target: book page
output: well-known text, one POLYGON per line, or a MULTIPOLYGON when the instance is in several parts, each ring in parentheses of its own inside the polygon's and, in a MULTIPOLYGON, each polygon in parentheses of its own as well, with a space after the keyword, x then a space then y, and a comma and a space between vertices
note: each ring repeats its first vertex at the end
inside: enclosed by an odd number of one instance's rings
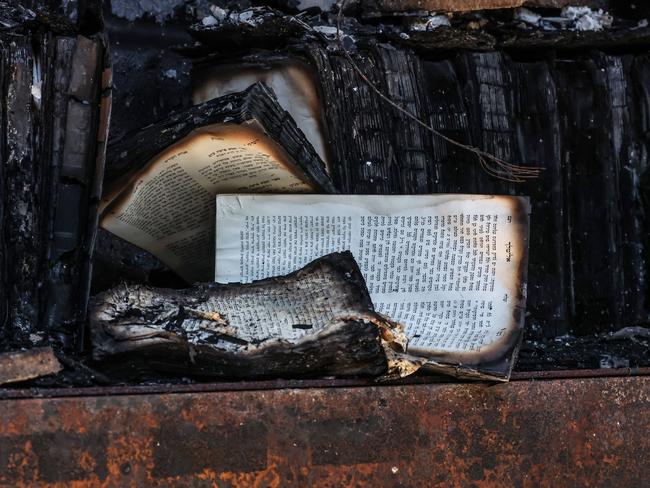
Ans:
POLYGON ((152 253, 190 283, 212 280, 214 263, 214 222, 215 194, 236 192, 257 193, 273 192, 296 193, 315 191, 306 178, 293 165, 283 149, 252 125, 214 124, 196 130, 168 148, 127 181, 119 183, 116 191, 109 192, 103 204, 100 226, 120 237, 152 253))
POLYGON ((197 71, 194 82, 193 103, 197 104, 229 94, 241 91, 257 82, 262 82, 271 87, 277 98, 278 102, 291 116, 323 161, 329 167, 329 158, 327 145, 326 126, 317 87, 317 83, 309 66, 301 61, 285 59, 268 64, 256 65, 243 64, 211 66, 197 71))
POLYGON ((351 250, 359 264, 377 311, 405 325, 411 353, 433 357, 441 361, 475 364, 499 357, 518 338, 523 322, 529 205, 526 198, 503 196, 468 195, 369 196, 351 195, 274 195, 262 196, 240 195, 220 195, 217 199, 217 216, 215 277, 218 282, 246 282, 281 274, 298 268, 317 257, 334 251, 351 250))

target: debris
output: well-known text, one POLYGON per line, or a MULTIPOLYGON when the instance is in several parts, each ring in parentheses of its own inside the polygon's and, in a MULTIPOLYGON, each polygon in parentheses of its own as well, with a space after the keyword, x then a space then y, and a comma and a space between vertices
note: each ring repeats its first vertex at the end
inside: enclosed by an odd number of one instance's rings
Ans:
POLYGON ((606 355, 602 355, 600 362, 600 368, 606 369, 627 368, 630 366, 630 360, 616 356, 606 355))
POLYGON ((574 22, 573 29, 580 31, 599 31, 612 26, 613 21, 613 17, 609 14, 601 9, 595 11, 588 7, 579 7, 569 6, 562 9, 562 16, 573 21, 574 22))
POLYGON ((0 385, 19 382, 59 373, 63 368, 56 357, 51 347, 42 347, 19 351, 7 352, 0 354, 0 385))
POLYGON ((542 16, 526 8, 520 8, 515 11, 515 19, 526 23, 527 24, 535 26, 539 25, 542 16))

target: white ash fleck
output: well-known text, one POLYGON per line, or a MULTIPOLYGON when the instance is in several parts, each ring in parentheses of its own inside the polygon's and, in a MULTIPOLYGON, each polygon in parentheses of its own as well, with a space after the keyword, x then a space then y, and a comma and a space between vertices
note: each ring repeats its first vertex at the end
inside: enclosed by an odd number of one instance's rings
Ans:
POLYGON ((545 17, 530 9, 521 7, 515 10, 514 15, 514 20, 519 22, 521 27, 538 27, 546 31, 565 30, 590 31, 600 31, 611 27, 613 23, 613 17, 607 12, 601 9, 595 10, 589 7, 567 6, 562 9, 560 16, 554 17, 553 16, 545 17))
POLYGON ((210 8, 213 18, 214 18, 219 21, 223 21, 228 15, 228 11, 216 5, 212 5, 210 8))
POLYGON ((172 79, 176 79, 177 77, 177 71, 174 69, 169 69, 165 71, 164 70, 163 75, 164 77, 172 79))
POLYGON ((442 14, 437 14, 426 17, 413 19, 409 22, 409 31, 432 31, 440 27, 445 26, 450 26, 451 24, 449 19, 446 15, 442 14))
POLYGON ((30 340, 32 344, 37 344, 44 340, 42 333, 30 333, 29 336, 29 340, 30 340))
POLYGON ((575 21, 574 29, 580 31, 599 31, 611 27, 614 18, 608 13, 600 9, 596 11, 591 9, 590 7, 576 7, 570 6, 562 8, 562 17, 575 21))
POLYGON ((219 20, 218 20, 214 17, 211 15, 204 17, 201 21, 202 25, 207 26, 217 25, 219 24, 219 20))
POLYGON ((630 364, 628 359, 612 355, 602 355, 599 364, 600 368, 605 369, 629 368, 630 364))
POLYGON ((34 100, 37 105, 40 103, 41 99, 41 83, 39 82, 37 83, 32 84, 31 89, 31 94, 34 100))
POLYGON ((408 34, 404 32, 400 33, 400 38, 406 40, 410 39, 410 38, 409 34, 408 34))
POLYGON ((324 35, 328 38, 331 39, 335 39, 337 38, 338 30, 336 26, 322 25, 318 25, 320 26, 315 26, 314 25, 313 30, 324 35))

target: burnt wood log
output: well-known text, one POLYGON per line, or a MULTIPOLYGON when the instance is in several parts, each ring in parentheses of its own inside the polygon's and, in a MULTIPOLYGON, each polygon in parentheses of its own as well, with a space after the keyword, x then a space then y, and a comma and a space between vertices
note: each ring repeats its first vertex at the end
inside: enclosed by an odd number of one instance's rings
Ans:
POLYGON ((378 375, 414 372, 423 361, 395 358, 405 350, 405 337, 399 327, 375 313, 361 273, 350 252, 329 254, 288 275, 258 281, 251 284, 203 284, 181 290, 160 289, 125 285, 100 294, 94 298, 90 318, 94 358, 103 372, 116 376, 157 372, 172 372, 207 377, 250 378, 288 376, 292 377, 378 375))

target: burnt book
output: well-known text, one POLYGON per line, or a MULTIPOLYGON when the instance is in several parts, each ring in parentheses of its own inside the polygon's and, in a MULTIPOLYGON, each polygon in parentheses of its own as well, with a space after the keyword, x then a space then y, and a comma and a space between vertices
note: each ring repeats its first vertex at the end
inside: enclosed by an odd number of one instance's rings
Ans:
POLYGON ((408 353, 427 360, 426 369, 459 377, 501 380, 508 380, 522 339, 525 310, 530 205, 526 197, 483 195, 438 194, 432 195, 221 195, 217 197, 216 258, 215 282, 251 282, 287 272, 329 252, 350 250, 357 260, 376 310, 404 326, 408 341, 408 353))
POLYGON ((247 284, 205 283, 181 290, 153 288, 143 286, 117 287, 94 297, 90 317, 94 358, 105 373, 115 377, 141 377, 154 373, 175 373, 207 378, 242 378, 340 376, 404 376, 417 370, 423 362, 404 353, 406 340, 400 326, 375 312, 363 278, 350 252, 328 254, 289 274, 247 284))
POLYGON ((56 33, 61 24, 49 25, 44 17, 18 5, 3 5, 0 26, 0 129, 0 350, 15 349, 45 345, 51 339, 67 348, 84 343, 82 332, 90 286, 91 260, 96 230, 97 210, 103 176, 104 148, 111 103, 111 73, 106 45, 101 35, 76 36, 67 31, 62 34, 56 33))
POLYGON ((280 106, 272 89, 261 83, 256 83, 245 90, 206 101, 111 143, 107 151, 112 170, 102 204, 100 225, 110 232, 153 254, 188 282, 210 281, 212 277, 215 195, 225 193, 332 193, 336 191, 328 175, 326 165, 289 114, 280 106))

